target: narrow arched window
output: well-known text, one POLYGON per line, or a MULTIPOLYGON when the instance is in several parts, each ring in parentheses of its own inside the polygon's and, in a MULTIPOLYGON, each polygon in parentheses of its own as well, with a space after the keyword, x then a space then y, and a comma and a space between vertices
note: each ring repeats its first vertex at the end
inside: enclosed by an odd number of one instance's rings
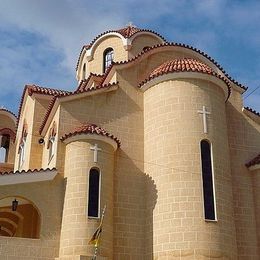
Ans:
POLYGON ((9 148, 10 144, 10 135, 6 134, 2 135, 0 135, 0 162, 5 163, 8 161, 9 148))
POLYGON ((57 131, 56 127, 56 123, 54 122, 50 130, 49 135, 47 148, 49 149, 49 163, 53 157, 55 153, 55 147, 56 135, 57 131))
POLYGON ((85 79, 86 77, 86 63, 84 63, 83 68, 82 75, 82 79, 85 79))
POLYGON ((204 211, 205 219, 208 220, 216 220, 216 209, 215 204, 214 183, 214 179, 212 165, 211 151, 211 147, 210 143, 206 140, 202 140, 200 144, 201 152, 202 177, 203 183, 203 189, 204 207, 204 211))
POLYGON ((25 121, 24 124, 22 132, 22 135, 20 141, 18 152, 19 156, 18 167, 20 170, 25 160, 26 148, 27 133, 27 129, 28 127, 25 121))
POLYGON ((114 56, 114 50, 112 48, 108 48, 104 51, 103 58, 103 71, 104 73, 111 64, 112 64, 114 56))
POLYGON ((94 168, 92 168, 89 173, 89 181, 88 200, 88 217, 99 217, 100 196, 100 172, 98 169, 94 168))

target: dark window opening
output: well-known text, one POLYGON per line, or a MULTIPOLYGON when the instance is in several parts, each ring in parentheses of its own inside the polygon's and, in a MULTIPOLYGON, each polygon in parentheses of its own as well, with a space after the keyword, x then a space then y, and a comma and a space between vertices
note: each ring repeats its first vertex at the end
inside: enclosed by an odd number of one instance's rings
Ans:
POLYGON ((200 145, 201 147, 201 155, 202 169, 203 189, 204 205, 204 209, 205 219, 210 220, 216 220, 215 205, 213 181, 212 168, 211 149, 210 144, 207 140, 202 140, 200 145))
POLYGON ((112 64, 114 56, 114 52, 112 48, 109 48, 104 51, 103 62, 103 72, 106 72, 107 68, 112 64))
POLYGON ((86 64, 84 62, 83 68, 82 79, 85 79, 86 77, 86 64))
POLYGON ((1 153, 0 157, 0 162, 2 162, 6 163, 8 161, 8 157, 10 142, 10 136, 6 134, 5 134, 1 136, 0 141, 1 141, 0 144, 1 153))
POLYGON ((91 169, 89 175, 89 185, 88 204, 88 216, 91 217, 99 217, 99 205, 100 187, 100 174, 99 170, 95 169, 91 169))

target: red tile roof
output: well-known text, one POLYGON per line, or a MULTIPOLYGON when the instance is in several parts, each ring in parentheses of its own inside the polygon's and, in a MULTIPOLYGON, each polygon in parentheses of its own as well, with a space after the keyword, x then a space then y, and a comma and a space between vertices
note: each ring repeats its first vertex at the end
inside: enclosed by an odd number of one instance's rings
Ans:
POLYGON ((189 58, 184 58, 182 59, 177 59, 168 61, 164 63, 155 69, 150 73, 149 77, 153 78, 159 75, 165 74, 173 72, 185 72, 183 71, 190 72, 199 72, 208 74, 212 74, 214 72, 213 71, 210 67, 203 63, 197 60, 189 58))
POLYGON ((247 163, 246 162, 246 167, 255 166, 253 165, 260 164, 260 155, 259 153, 256 157, 247 163))
POLYGON ((255 110, 251 109, 253 108, 248 107, 244 107, 244 109, 245 109, 254 114, 255 114, 255 115, 260 117, 260 113, 255 110))
POLYGON ((91 78, 99 78, 100 80, 100 84, 103 80, 104 76, 104 73, 103 75, 92 73, 91 72, 87 79, 85 79, 81 80, 81 81, 76 91, 75 92, 83 90, 86 90, 86 87, 91 78))
POLYGON ((184 58, 182 59, 176 59, 168 61, 162 64, 155 69, 151 72, 148 78, 141 82, 138 86, 141 87, 148 82, 153 79, 162 75, 170 73, 179 72, 195 72, 212 75, 224 81, 228 88, 228 97, 230 94, 230 83, 223 77, 214 72, 209 66, 197 60, 189 58, 184 58))
POLYGON ((71 91, 67 91, 58 89, 48 88, 35 85, 26 85, 27 90, 28 88, 28 93, 30 96, 34 93, 48 95, 56 96, 56 95, 60 96, 64 96, 71 93, 71 91))
POLYGON ((109 133, 104 129, 94 124, 86 124, 77 128, 73 131, 61 137, 61 141, 63 141, 70 137, 82 134, 94 134, 99 135, 106 136, 110 138, 116 142, 118 147, 120 147, 121 144, 118 138, 113 135, 109 133))
POLYGON ((56 168, 52 168, 52 169, 49 168, 45 169, 41 168, 42 169, 36 169, 32 170, 30 169, 26 171, 25 170, 19 171, 2 172, 0 172, 0 176, 2 175, 6 175, 21 174, 25 173, 30 174, 38 174, 36 173, 51 171, 56 170, 56 168))
POLYGON ((81 55, 84 49, 90 49, 92 46, 96 41, 98 39, 104 35, 106 34, 115 32, 120 34, 125 38, 129 38, 133 36, 135 34, 141 32, 148 32, 154 34, 159 37, 165 42, 167 42, 165 38, 163 36, 156 32, 152 30, 146 29, 141 29, 134 26, 129 26, 116 30, 109 30, 102 33, 97 36, 92 40, 90 44, 84 45, 82 48, 77 62, 76 69, 77 70, 78 68, 81 55))
POLYGON ((34 85, 26 85, 23 92, 19 108, 18 117, 18 123, 19 121, 20 115, 24 99, 26 91, 28 90, 28 94, 31 96, 33 93, 45 95, 54 96, 64 96, 69 94, 73 92, 62 90, 56 89, 43 87, 39 86, 32 84, 34 85))
POLYGON ((226 72, 216 61, 207 54, 206 53, 201 51, 198 49, 188 45, 179 43, 170 43, 166 42, 166 43, 153 46, 146 49, 145 49, 134 57, 126 61, 114 62, 114 66, 115 65, 127 64, 133 62, 141 57, 145 54, 151 52, 156 49, 161 49, 166 48, 170 46, 175 47, 180 47, 184 48, 189 49, 198 53, 206 58, 210 61, 216 66, 217 66, 220 71, 224 74, 227 79, 236 85, 241 88, 245 91, 248 89, 247 87, 241 84, 235 80, 229 75, 226 72))

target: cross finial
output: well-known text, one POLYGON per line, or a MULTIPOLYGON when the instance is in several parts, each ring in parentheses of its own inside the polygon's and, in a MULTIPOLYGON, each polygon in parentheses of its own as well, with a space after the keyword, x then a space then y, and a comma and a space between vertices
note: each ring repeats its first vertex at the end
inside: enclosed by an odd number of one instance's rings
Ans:
POLYGON ((97 147, 99 146, 96 144, 94 146, 90 147, 90 150, 94 151, 94 162, 97 163, 98 159, 98 151, 101 151, 102 149, 97 147))
POLYGON ((127 27, 136 27, 133 23, 132 21, 129 21, 127 25, 127 27))
POLYGON ((196 111, 200 114, 202 114, 203 118, 203 131, 204 133, 208 133, 207 126, 207 120, 206 116, 211 114, 210 112, 206 111, 206 107, 204 105, 202 109, 203 110, 200 110, 196 111))

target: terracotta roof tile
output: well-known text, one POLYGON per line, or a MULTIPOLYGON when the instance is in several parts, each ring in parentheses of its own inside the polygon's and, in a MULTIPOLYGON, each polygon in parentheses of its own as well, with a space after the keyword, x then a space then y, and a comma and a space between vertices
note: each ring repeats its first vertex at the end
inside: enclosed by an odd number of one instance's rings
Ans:
POLYGON ((64 96, 69 94, 73 92, 62 90, 56 89, 43 87, 35 85, 26 85, 23 92, 19 108, 18 117, 18 122, 19 122, 21 110, 22 108, 23 102, 25 95, 25 94, 28 89, 28 94, 31 96, 33 93, 45 95, 54 96, 58 95, 60 96, 64 96))
POLYGON ((197 60, 189 58, 184 58, 182 59, 176 59, 168 61, 162 64, 152 71, 148 77, 148 78, 141 82, 138 86, 140 88, 145 84, 151 80, 162 75, 170 73, 179 72, 195 72, 212 75, 224 81, 228 88, 228 97, 230 94, 230 83, 223 77, 214 72, 209 66, 197 60))
POLYGON ((149 77, 153 78, 159 75, 166 74, 172 72, 185 72, 183 71, 190 72, 199 72, 209 74, 213 74, 213 70, 210 67, 203 63, 194 59, 186 58, 182 58, 184 59, 177 59, 168 61, 164 63, 158 67, 150 73, 149 77))
POLYGON ((26 86, 28 90, 28 94, 31 95, 34 93, 48 95, 56 96, 57 95, 61 96, 62 95, 66 95, 72 92, 63 90, 56 89, 43 87, 35 85, 26 85, 26 86))
POLYGON ((251 109, 253 108, 248 107, 244 107, 244 109, 245 109, 254 114, 255 114, 255 115, 260 117, 260 113, 255 110, 251 109))
POLYGON ((38 174, 36 173, 51 171, 56 170, 56 168, 51 168, 53 169, 48 168, 44 169, 43 168, 39 169, 30 170, 32 169, 30 169, 26 171, 25 170, 19 171, 2 172, 0 172, 0 176, 2 175, 6 175, 21 174, 25 173, 30 174, 38 174))
POLYGON ((256 157, 247 163, 246 162, 246 167, 255 166, 253 165, 260 164, 260 155, 259 153, 256 157))
POLYGON ((166 48, 170 46, 177 47, 181 47, 189 49, 194 51, 200 54, 206 58, 210 61, 216 66, 217 66, 220 71, 224 74, 227 79, 236 85, 241 88, 245 91, 248 89, 247 87, 241 84, 235 80, 229 75, 226 72, 216 61, 207 54, 206 53, 201 51, 198 49, 188 45, 179 43, 169 43, 167 42, 163 44, 159 44, 146 49, 145 49, 134 57, 126 61, 114 62, 114 66, 115 65, 127 64, 133 62, 141 57, 145 54, 151 52, 156 49, 161 49, 166 48))
POLYGON ((77 128, 71 132, 61 137, 61 141, 63 141, 70 137, 82 134, 94 134, 99 135, 106 136, 110 138, 116 142, 119 148, 121 144, 118 138, 113 135, 109 133, 104 129, 94 124, 86 124, 77 128))

